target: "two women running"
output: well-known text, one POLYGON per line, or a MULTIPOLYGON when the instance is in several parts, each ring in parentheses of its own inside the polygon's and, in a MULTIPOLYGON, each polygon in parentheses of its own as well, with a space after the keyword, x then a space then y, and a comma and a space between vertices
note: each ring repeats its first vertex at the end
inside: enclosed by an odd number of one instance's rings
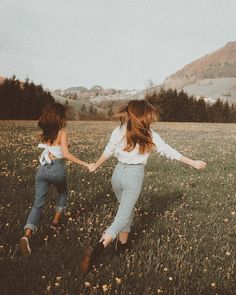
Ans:
POLYGON ((38 124, 42 131, 40 147, 45 148, 40 158, 40 164, 36 177, 36 193, 34 203, 25 226, 25 233, 20 242, 20 247, 23 255, 27 255, 31 252, 29 243, 32 233, 36 230, 42 208, 44 204, 46 194, 51 183, 58 189, 58 201, 52 226, 56 226, 60 220, 62 212, 64 208, 67 194, 66 181, 62 158, 64 158, 86 167, 92 172, 99 168, 105 161, 113 155, 118 159, 118 163, 114 170, 112 177, 112 186, 119 204, 117 212, 113 222, 105 231, 101 238, 93 248, 87 250, 84 254, 81 264, 81 269, 83 273, 89 272, 97 263, 105 248, 117 237, 118 239, 118 247, 123 250, 126 246, 133 219, 133 210, 141 192, 144 176, 144 168, 151 150, 164 155, 168 158, 177 160, 189 165, 197 169, 205 169, 206 163, 202 161, 194 161, 184 156, 164 142, 158 134, 151 129, 151 124, 157 121, 158 117, 155 108, 145 100, 132 100, 124 107, 117 112, 116 116, 120 121, 120 126, 114 129, 104 152, 96 163, 87 164, 69 153, 68 148, 67 135, 65 127, 66 123, 65 112, 64 106, 57 104, 52 105, 48 111, 41 117, 38 124))

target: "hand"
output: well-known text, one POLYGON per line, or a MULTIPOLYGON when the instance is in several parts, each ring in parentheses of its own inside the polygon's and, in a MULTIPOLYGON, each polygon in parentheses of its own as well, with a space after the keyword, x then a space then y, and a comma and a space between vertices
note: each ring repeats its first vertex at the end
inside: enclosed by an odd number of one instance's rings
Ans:
POLYGON ((90 165, 89 163, 87 167, 89 171, 90 172, 94 172, 96 169, 96 164, 94 163, 90 163, 90 165))
POLYGON ((206 166, 206 162, 197 160, 193 162, 193 167, 199 170, 200 169, 204 169, 206 166))

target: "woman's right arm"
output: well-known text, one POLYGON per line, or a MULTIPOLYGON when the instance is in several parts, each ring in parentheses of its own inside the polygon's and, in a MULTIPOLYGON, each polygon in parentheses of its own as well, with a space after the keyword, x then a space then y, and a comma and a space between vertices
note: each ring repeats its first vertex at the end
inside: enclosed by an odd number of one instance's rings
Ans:
POLYGON ((60 132, 61 138, 61 146, 63 155, 65 159, 80 165, 86 167, 88 167, 88 163, 85 162, 74 156, 69 152, 68 145, 68 138, 66 129, 62 129, 60 132))

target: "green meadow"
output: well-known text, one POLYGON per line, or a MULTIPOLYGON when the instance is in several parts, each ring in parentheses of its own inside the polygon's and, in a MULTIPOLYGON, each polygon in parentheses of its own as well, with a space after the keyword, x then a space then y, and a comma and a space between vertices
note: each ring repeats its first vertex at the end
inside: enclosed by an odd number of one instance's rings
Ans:
MULTIPOLYGON (((41 151, 37 147, 38 140, 36 122, 28 121, 0 121, 0 285, 1 295, 85 295, 93 294, 142 295, 166 294, 171 295, 215 294, 221 295, 236 294, 236 144, 236 124, 158 123, 153 126, 166 142, 188 157, 207 161, 206 170, 199 171, 176 161, 171 161, 157 154, 153 153, 149 156, 142 193, 136 206, 134 223, 130 237, 130 248, 123 254, 119 256, 114 255, 114 245, 109 246, 106 250, 99 267, 84 277, 81 273, 79 266, 83 251, 87 247, 94 244, 112 220, 116 211, 117 203, 110 183, 112 172, 117 161, 114 157, 108 161, 95 173, 91 173, 80 167, 67 161, 66 165, 69 193, 66 213, 67 225, 54 233, 50 228, 54 210, 56 191, 52 188, 47 196, 37 233, 32 240, 32 255, 23 259, 19 252, 18 242, 22 235, 25 222, 34 198, 34 178, 39 164, 37 159, 41 151)), ((96 160, 103 150, 112 130, 119 123, 115 122, 68 122, 68 128, 71 151, 83 160, 92 161, 96 160)))

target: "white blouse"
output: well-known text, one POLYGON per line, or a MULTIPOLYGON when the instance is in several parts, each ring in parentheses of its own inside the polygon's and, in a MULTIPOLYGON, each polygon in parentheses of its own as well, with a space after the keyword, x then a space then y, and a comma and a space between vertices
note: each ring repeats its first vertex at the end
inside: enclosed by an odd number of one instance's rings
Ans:
POLYGON ((53 155, 55 157, 60 159, 63 158, 63 154, 61 148, 61 146, 50 146, 46 144, 41 143, 36 147, 43 148, 44 150, 41 155, 39 159, 41 165, 50 164, 51 162, 51 160, 49 156, 49 153, 53 155))
MULTIPOLYGON (((125 135, 126 131, 126 127, 124 124, 122 127, 118 127, 114 129, 112 133, 109 141, 103 153, 106 157, 110 157, 114 154, 118 161, 128 164, 146 164, 149 153, 141 154, 139 153, 139 149, 138 144, 132 151, 128 152, 123 150, 126 145, 125 135)), ((151 130, 152 138, 155 145, 155 151, 165 156, 170 159, 175 159, 179 161, 182 156, 180 153, 164 142, 157 132, 151 130)))

